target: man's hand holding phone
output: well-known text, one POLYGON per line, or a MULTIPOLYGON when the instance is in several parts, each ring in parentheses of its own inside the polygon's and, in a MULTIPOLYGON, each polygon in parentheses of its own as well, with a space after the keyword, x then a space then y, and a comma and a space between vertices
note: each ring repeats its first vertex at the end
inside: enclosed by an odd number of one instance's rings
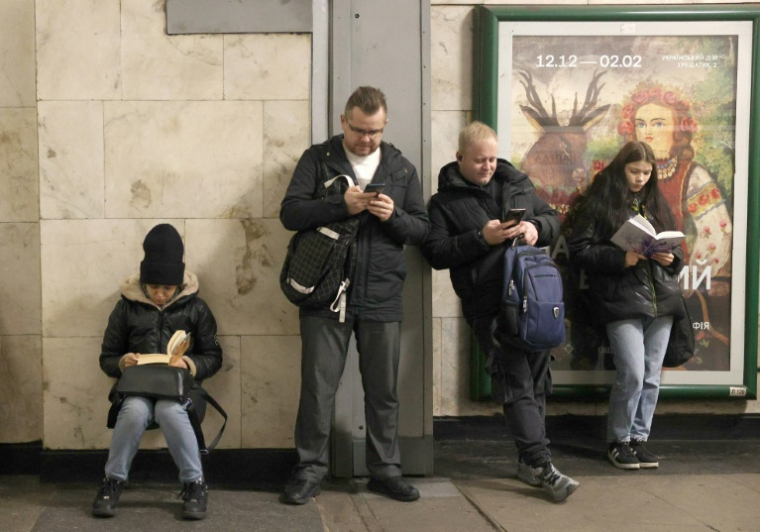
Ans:
POLYGON ((344 199, 348 212, 351 216, 358 214, 367 209, 370 200, 374 198, 377 194, 363 192, 359 186, 351 186, 346 191, 344 195, 344 199))
POLYGON ((521 221, 525 213, 525 209, 510 209, 502 221, 496 220, 491 220, 483 227, 482 232, 485 241, 491 246, 498 245, 505 241, 520 237, 529 245, 534 245, 538 238, 537 230, 533 223, 521 221))

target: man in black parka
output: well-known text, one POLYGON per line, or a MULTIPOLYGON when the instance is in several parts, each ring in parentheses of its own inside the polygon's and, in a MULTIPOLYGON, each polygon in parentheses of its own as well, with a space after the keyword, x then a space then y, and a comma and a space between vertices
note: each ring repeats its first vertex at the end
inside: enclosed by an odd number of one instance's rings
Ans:
POLYGON ((498 142, 494 130, 479 122, 473 122, 460 132, 457 160, 444 166, 439 173, 438 192, 431 199, 428 207, 431 228, 421 251, 435 269, 449 269, 454 289, 461 300, 464 316, 475 333, 480 347, 487 356, 494 400, 503 405, 505 417, 518 449, 518 477, 530 485, 543 487, 557 501, 565 500, 578 486, 577 482, 562 474, 552 465, 544 424, 545 398, 550 389, 549 351, 528 352, 516 346, 506 333, 500 312, 504 280, 504 251, 517 237, 529 245, 550 246, 560 234, 557 213, 536 194, 530 179, 505 160, 497 158, 498 142), (509 209, 525 209, 521 222, 506 221, 509 209))
POLYGON ((403 318, 402 290, 406 272, 403 255, 404 244, 419 245, 427 234, 428 222, 420 184, 415 168, 395 147, 382 141, 383 130, 388 120, 384 94, 376 88, 360 87, 349 98, 340 122, 344 133, 306 150, 300 159, 281 205, 280 218, 285 228, 295 231, 309 230, 354 216, 361 218, 355 242, 357 259, 350 283, 344 316, 331 310, 329 304, 317 309, 300 308, 300 329, 302 341, 301 393, 295 431, 295 443, 299 456, 299 462, 284 490, 283 501, 290 504, 303 504, 320 492, 320 482, 328 471, 329 439, 335 394, 344 369, 351 334, 355 334, 365 395, 367 464, 371 477, 368 488, 397 500, 410 501, 420 498, 418 491, 402 478, 398 440, 398 402, 396 390, 400 351, 401 322, 403 318), (349 175, 355 183, 344 194, 315 199, 324 182, 338 175, 349 175), (383 186, 381 193, 364 191, 369 182, 383 186))

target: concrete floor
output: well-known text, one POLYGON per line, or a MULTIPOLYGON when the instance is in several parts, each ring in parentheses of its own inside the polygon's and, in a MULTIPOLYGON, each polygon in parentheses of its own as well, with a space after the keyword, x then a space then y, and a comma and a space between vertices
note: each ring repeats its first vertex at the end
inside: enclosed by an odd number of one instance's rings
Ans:
POLYGON ((279 504, 276 491, 245 490, 211 486, 208 519, 197 523, 180 520, 181 501, 176 498, 179 486, 159 484, 135 484, 123 494, 116 519, 94 519, 88 511, 97 486, 78 484, 42 484, 35 476, 0 476, 0 532, 123 531, 242 531, 421 532, 434 531, 479 532, 484 531, 535 532, 703 532, 760 531, 760 445, 755 441, 655 441, 649 446, 663 458, 659 470, 620 471, 606 462, 602 448, 594 441, 555 442, 552 446, 557 467, 580 481, 581 486, 566 503, 552 504, 542 490, 524 485, 515 478, 515 452, 511 441, 442 441, 436 444, 436 477, 411 479, 423 496, 415 503, 400 503, 366 491, 366 479, 326 481, 322 494, 306 506, 296 507, 279 504))

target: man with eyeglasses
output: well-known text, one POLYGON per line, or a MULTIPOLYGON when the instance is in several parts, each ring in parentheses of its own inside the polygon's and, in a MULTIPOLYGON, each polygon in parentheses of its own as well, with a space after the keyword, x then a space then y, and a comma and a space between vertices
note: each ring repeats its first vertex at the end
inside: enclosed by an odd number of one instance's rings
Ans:
POLYGON ((328 471, 329 441, 335 394, 344 369, 350 337, 355 335, 365 396, 366 428, 366 464, 371 476, 367 489, 401 501, 415 501, 420 493, 402 477, 398 436, 398 400, 396 391, 400 353, 401 322, 403 318, 402 289, 406 274, 402 246, 420 244, 428 232, 428 218, 416 169, 397 149, 381 139, 388 120, 385 95, 374 87, 359 87, 349 98, 341 118, 342 134, 306 150, 299 161, 281 205, 280 218, 285 228, 295 231, 307 230, 352 217, 359 217, 359 228, 353 244, 357 254, 356 266, 351 274, 344 322, 328 305, 317 310, 301 307, 299 313, 302 344, 301 391, 295 430, 295 444, 300 458, 284 490, 283 501, 290 504, 304 504, 320 493, 320 483, 328 471), (343 194, 315 200, 316 192, 323 183, 338 175, 349 175, 354 183, 343 194))

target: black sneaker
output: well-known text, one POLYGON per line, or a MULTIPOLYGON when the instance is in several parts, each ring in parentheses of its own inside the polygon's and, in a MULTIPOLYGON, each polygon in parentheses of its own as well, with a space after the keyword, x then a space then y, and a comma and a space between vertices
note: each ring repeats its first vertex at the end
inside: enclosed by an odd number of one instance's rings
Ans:
POLYGON ((551 462, 543 462, 534 469, 534 473, 540 482, 541 487, 552 496, 555 502, 561 502, 567 499, 579 486, 579 482, 561 473, 555 468, 551 462))
POLYGON ((630 446, 629 442, 614 442, 609 444, 607 455, 612 464, 616 467, 626 470, 635 470, 640 468, 640 463, 630 446))
POLYGON ((630 446, 634 454, 638 460, 641 468, 657 468, 659 465, 659 458, 655 455, 646 449, 644 440, 631 440, 630 446))
POLYGON ((99 517, 111 517, 115 516, 118 502, 124 486, 124 482, 112 478, 106 477, 100 487, 92 506, 92 515, 99 517))
POLYGON ((182 517, 186 519, 200 520, 205 518, 206 514, 208 494, 208 485, 201 479, 191 483, 184 483, 182 492, 179 495, 184 499, 182 517))

